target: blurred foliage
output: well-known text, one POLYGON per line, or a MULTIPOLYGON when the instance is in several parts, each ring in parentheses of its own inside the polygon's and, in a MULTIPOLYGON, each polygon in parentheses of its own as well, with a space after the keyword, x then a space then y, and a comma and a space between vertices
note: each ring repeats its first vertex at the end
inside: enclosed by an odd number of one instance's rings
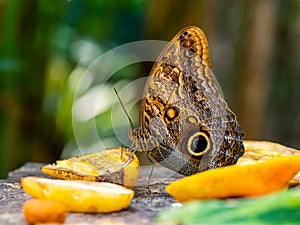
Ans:
MULTIPOLYGON (((141 39, 144 21, 143 16, 147 2, 138 0, 130 1, 107 1, 99 0, 85 1, 81 0, 67 1, 58 0, 54 1, 32 0, 27 1, 17 0, 1 1, 1 52, 0 67, 1 75, 0 86, 1 112, 0 127, 1 132, 0 145, 0 153, 1 177, 6 176, 7 171, 18 166, 27 161, 52 161, 59 158, 64 146, 76 149, 76 145, 73 134, 72 119, 72 106, 77 85, 86 69, 95 59, 109 49, 128 42, 141 39)), ((100 123, 99 130, 108 137, 112 135, 111 126, 109 132, 109 106, 99 118, 100 123)), ((116 75, 121 79, 127 76, 128 80, 137 74, 137 67, 132 67, 131 71, 121 71, 116 75)), ((89 126, 85 127, 83 123, 82 130, 88 136, 89 126)))
MULTIPOLYGON (((126 144, 128 123, 124 113, 116 100, 113 87, 119 90, 129 85, 132 80, 148 74, 150 70, 148 63, 133 64, 119 70, 109 80, 105 80, 105 69, 112 64, 125 62, 133 57, 129 52, 115 56, 93 71, 90 66, 99 56, 116 47, 134 41, 149 39, 170 40, 183 26, 196 25, 204 29, 208 38, 212 54, 213 68, 230 106, 237 115, 240 122, 246 133, 246 138, 269 139, 296 147, 300 147, 300 111, 299 107, 300 93, 298 89, 300 78, 299 68, 300 52, 300 0, 267 0, 243 1, 235 0, 217 1, 191 0, 185 1, 161 0, 115 0, 111 1, 99 0, 55 0, 51 1, 35 0, 5 0, 0 2, 0 87, 0 132, 0 177, 6 176, 8 171, 27 161, 53 161, 58 158, 78 154, 78 146, 89 152, 99 150, 100 147, 115 147, 121 144, 126 144), (80 138, 80 144, 73 135, 75 127, 80 138), (96 100, 100 89, 105 98, 96 100), (95 111, 89 112, 89 104, 95 104, 95 111), (91 130, 96 127, 97 137, 91 130), (89 72, 91 80, 85 78, 89 72), (113 113, 116 121, 111 121, 113 113), (101 136, 101 143, 96 142, 101 136)), ((137 94, 132 87, 129 92, 120 96, 136 125, 138 121, 138 107, 129 108, 130 99, 137 94)))

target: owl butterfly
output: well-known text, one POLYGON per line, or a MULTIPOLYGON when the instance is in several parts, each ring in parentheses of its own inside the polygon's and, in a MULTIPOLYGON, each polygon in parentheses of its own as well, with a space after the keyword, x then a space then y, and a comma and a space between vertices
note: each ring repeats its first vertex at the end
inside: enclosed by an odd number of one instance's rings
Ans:
POLYGON ((161 53, 154 65, 145 86, 140 113, 140 127, 129 130, 129 136, 133 143, 133 150, 144 152, 163 166, 184 175, 190 175, 205 170, 234 164, 244 152, 243 142, 243 132, 237 121, 235 116, 221 96, 217 87, 215 78, 212 72, 208 44, 205 35, 202 30, 196 27, 187 27, 179 32, 170 42, 161 53))

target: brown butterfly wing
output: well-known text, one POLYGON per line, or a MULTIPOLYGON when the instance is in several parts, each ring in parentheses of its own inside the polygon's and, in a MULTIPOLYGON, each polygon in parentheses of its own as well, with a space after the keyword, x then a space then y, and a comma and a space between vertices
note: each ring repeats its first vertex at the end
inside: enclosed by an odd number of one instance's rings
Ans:
POLYGON ((234 164, 244 152, 243 142, 242 144, 243 132, 234 115, 220 95, 216 83, 214 75, 212 74, 209 54, 208 43, 204 34, 198 27, 188 27, 179 32, 164 49, 152 69, 144 90, 144 97, 141 108, 140 117, 140 127, 130 134, 137 150, 144 151, 164 166, 185 175, 189 175, 208 169, 234 164))

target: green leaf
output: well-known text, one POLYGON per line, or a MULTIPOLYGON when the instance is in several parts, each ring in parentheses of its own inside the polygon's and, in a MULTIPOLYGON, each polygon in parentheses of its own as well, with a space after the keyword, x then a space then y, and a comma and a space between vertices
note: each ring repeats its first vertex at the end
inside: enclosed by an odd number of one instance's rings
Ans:
POLYGON ((254 198, 242 198, 223 200, 195 201, 184 204, 179 208, 169 208, 158 215, 157 221, 162 223, 171 222, 175 224, 187 225, 198 224, 245 224, 249 225, 254 224, 299 224, 300 218, 300 189, 293 189, 280 192, 262 197, 254 198))

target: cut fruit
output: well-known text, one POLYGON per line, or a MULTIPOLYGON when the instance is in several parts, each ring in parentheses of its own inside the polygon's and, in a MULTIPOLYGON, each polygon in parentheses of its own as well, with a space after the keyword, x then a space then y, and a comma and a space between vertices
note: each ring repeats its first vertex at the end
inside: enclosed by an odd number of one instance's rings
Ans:
MULTIPOLYGON (((269 159, 273 159, 278 157, 285 156, 299 155, 300 157, 300 151, 280 144, 266 141, 258 141, 244 140, 243 143, 244 143, 245 151, 244 155, 238 160, 237 165, 253 164, 254 163, 265 161, 269 159)), ((300 172, 298 172, 289 182, 289 186, 295 186, 300 184, 300 172)))
POLYGON ((281 156, 298 155, 300 156, 300 151, 292 148, 287 147, 283 145, 276 143, 264 141, 256 141, 244 140, 243 143, 245 148, 245 152, 242 157, 240 157, 237 163, 238 164, 240 165, 245 164, 249 164, 276 158, 281 156))
POLYGON ((125 188, 119 185, 105 182, 97 182, 75 181, 62 180, 33 177, 27 177, 25 178, 21 178, 21 182, 23 190, 32 197, 39 199, 43 199, 56 201, 65 204, 68 211, 76 212, 99 213, 105 213, 119 211, 128 207, 135 193, 130 189, 125 188))
POLYGON ((100 152, 79 156, 63 160, 58 160, 55 165, 47 165, 42 168, 42 172, 53 177, 68 180, 80 180, 91 181, 108 182, 123 185, 127 187, 131 187, 135 186, 139 176, 139 161, 133 152, 127 149, 119 147, 119 148, 106 149, 100 152))
POLYGON ((23 209, 24 217, 27 223, 31 224, 44 223, 55 223, 60 224, 64 223, 66 216, 67 213, 66 206, 62 203, 51 200, 32 199, 27 201, 23 204, 23 209))
POLYGON ((226 167, 208 170, 188 177, 183 178, 172 183, 166 187, 166 191, 173 196, 179 201, 182 202, 200 199, 225 198, 234 197, 249 197, 262 195, 278 191, 287 187, 290 180, 300 169, 300 156, 286 156, 284 157, 280 157, 253 164, 243 165, 234 165, 226 167))

